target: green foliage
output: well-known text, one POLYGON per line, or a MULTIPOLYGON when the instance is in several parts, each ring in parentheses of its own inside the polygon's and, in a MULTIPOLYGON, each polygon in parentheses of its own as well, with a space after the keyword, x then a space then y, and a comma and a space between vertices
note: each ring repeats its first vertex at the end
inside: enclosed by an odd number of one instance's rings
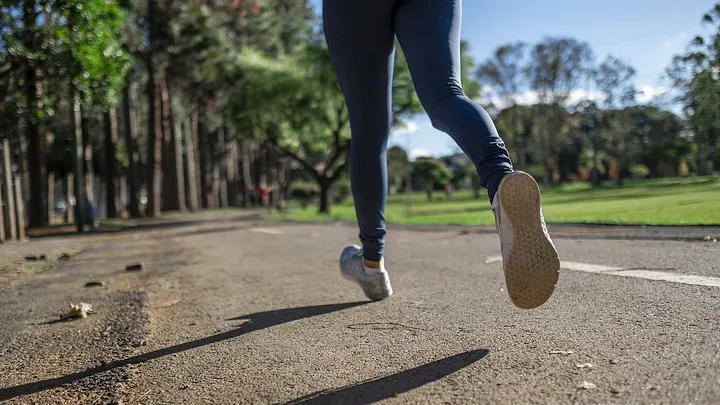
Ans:
POLYGON ((635 165, 630 169, 631 175, 632 173, 633 178, 644 178, 649 176, 650 174, 650 169, 646 166, 642 164, 637 164, 639 165, 635 165))
POLYGON ((124 83, 125 74, 130 67, 131 61, 130 55, 123 50, 121 40, 128 13, 121 9, 117 3, 104 0, 65 0, 57 3, 58 22, 65 22, 56 28, 57 44, 64 49, 67 60, 67 73, 79 91, 101 106, 111 106, 117 103, 120 90, 124 83))
POLYGON ((334 189, 332 195, 335 203, 342 203, 348 199, 351 195, 351 186, 349 178, 344 177, 335 184, 334 189))
POLYGON ((571 91, 576 89, 581 80, 592 71, 592 64, 594 57, 592 50, 588 44, 571 38, 557 38, 549 37, 538 43, 532 49, 530 61, 525 70, 531 85, 531 88, 538 92, 540 103, 562 103, 566 101, 571 91))
POLYGON ((714 163, 720 162, 720 153, 717 152, 720 147, 720 3, 718 1, 702 20, 709 35, 705 37, 698 36, 691 42, 686 53, 675 57, 668 68, 667 73, 673 84, 680 93, 678 100, 683 103, 688 127, 692 131, 694 140, 697 146, 697 169, 700 174, 706 174, 712 172, 714 163))
POLYGON ((614 108, 617 104, 626 105, 634 100, 636 91, 631 82, 635 75, 635 70, 633 67, 619 59, 609 55, 595 70, 594 75, 595 83, 597 87, 603 94, 605 98, 603 103, 609 108, 614 108))
POLYGON ((445 185, 453 178, 454 174, 442 161, 434 158, 421 157, 414 162, 412 168, 412 176, 413 180, 418 182, 426 190, 432 190, 435 185, 445 185))
POLYGON ((476 63, 474 59, 470 54, 470 46, 469 42, 462 40, 460 46, 461 44, 461 79, 463 90, 468 98, 474 99, 480 96, 480 83, 475 78, 476 63))
POLYGON ((526 47, 525 43, 504 44, 496 49, 493 57, 482 63, 478 69, 477 76, 481 84, 486 84, 493 89, 493 95, 498 96, 506 108, 513 105, 517 102, 517 97, 522 89, 524 82, 524 76, 523 72, 526 47))
POLYGON ((411 168, 406 151, 397 145, 388 149, 387 154, 387 167, 389 179, 389 186, 392 191, 398 191, 411 168))

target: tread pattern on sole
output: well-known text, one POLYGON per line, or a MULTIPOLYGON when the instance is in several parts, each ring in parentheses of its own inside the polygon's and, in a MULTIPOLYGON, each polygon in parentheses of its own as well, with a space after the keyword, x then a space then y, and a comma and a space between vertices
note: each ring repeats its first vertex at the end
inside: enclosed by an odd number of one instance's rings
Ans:
POLYGON ((529 309, 538 307, 545 303, 552 295, 559 278, 560 261, 555 247, 544 231, 541 222, 541 197, 539 188, 533 177, 524 172, 516 172, 503 179, 498 192, 500 208, 508 222, 513 236, 513 244, 504 267, 508 293, 513 303, 520 308, 529 309))

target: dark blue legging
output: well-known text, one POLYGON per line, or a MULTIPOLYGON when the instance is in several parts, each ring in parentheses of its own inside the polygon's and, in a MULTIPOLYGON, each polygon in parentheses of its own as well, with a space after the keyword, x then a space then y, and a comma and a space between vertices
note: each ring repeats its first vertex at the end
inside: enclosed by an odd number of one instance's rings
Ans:
POLYGON ((490 118, 483 108, 466 97, 461 87, 460 76, 460 35, 462 0, 323 0, 324 30, 329 49, 348 108, 352 135, 350 161, 352 190, 365 258, 374 261, 379 261, 383 254, 386 233, 384 213, 388 188, 386 156, 387 144, 392 122, 392 77, 396 35, 405 54, 418 96, 434 127, 450 135, 475 165, 483 185, 492 199, 503 177, 513 170, 509 155, 490 118))

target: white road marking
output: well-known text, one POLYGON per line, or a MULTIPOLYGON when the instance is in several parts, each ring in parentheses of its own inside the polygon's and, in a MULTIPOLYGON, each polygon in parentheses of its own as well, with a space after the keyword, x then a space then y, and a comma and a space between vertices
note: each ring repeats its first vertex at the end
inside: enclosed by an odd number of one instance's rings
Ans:
MULTIPOLYGON (((592 264, 576 262, 561 261, 561 268, 567 270, 584 272, 624 277, 638 278, 657 281, 662 281, 692 285, 697 285, 713 287, 720 287, 720 278, 714 277, 692 275, 646 270, 624 269, 624 268, 592 264)), ((485 262, 486 264, 502 262, 502 256, 489 256, 485 262)))
POLYGON ((285 231, 273 228, 252 228, 251 231, 254 232, 269 234, 274 234, 276 235, 285 234, 285 231))

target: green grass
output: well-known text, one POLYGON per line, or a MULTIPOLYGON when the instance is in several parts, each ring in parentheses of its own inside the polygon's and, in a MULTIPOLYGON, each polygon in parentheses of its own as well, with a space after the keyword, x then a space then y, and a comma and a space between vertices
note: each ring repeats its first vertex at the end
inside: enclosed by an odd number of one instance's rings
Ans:
MULTIPOLYGON (((609 183, 595 189, 587 184, 575 184, 543 189, 543 210, 547 221, 551 223, 589 223, 667 225, 701 225, 720 224, 720 177, 676 178, 628 181, 622 188, 609 183)), ((443 192, 436 192, 433 202, 428 202, 424 193, 412 194, 410 214, 407 208, 408 196, 390 196, 385 214, 388 222, 406 224, 494 224, 494 219, 485 193, 480 200, 473 199, 469 191, 458 191, 452 200, 445 200, 443 192)), ((302 221, 355 220, 355 215, 352 201, 332 206, 330 215, 318 215, 316 205, 305 208, 291 208, 288 213, 274 216, 302 221)))

